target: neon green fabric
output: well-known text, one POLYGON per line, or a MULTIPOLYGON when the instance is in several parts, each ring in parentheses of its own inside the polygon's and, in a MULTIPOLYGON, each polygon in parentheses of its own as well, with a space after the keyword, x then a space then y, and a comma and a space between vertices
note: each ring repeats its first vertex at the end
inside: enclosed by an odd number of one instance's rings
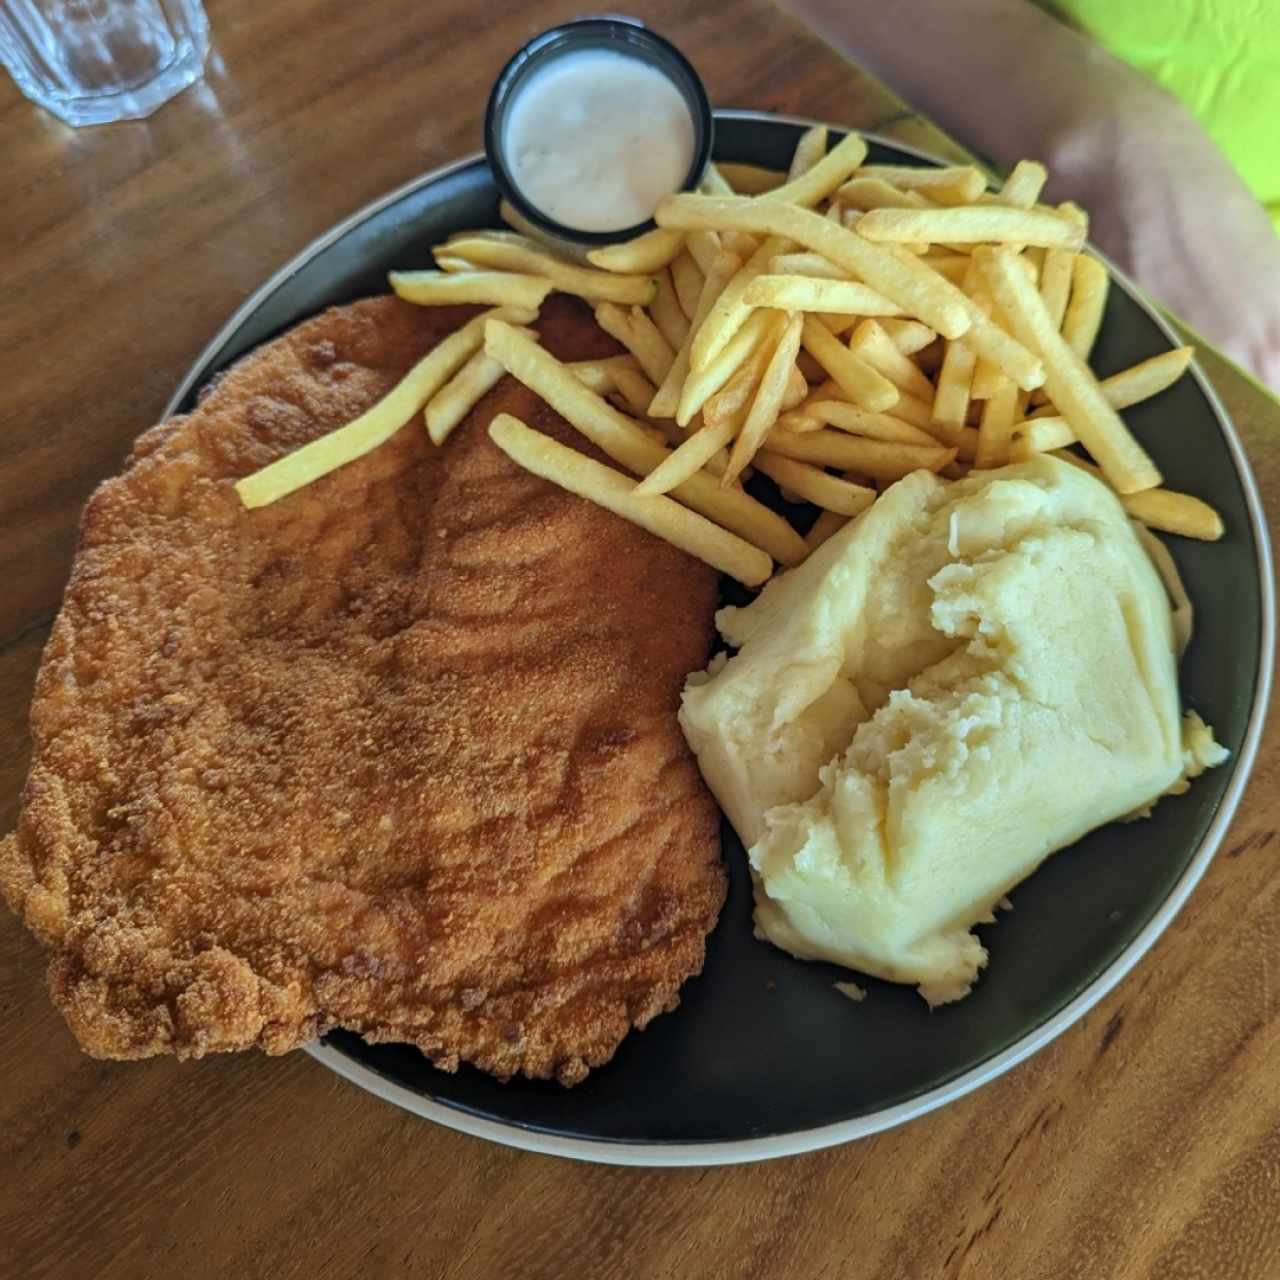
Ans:
POLYGON ((1274 226, 1280 231, 1280 6, 1273 0, 1038 0, 1040 6, 1084 33, 1175 95, 1193 112, 1268 210, 1274 226))

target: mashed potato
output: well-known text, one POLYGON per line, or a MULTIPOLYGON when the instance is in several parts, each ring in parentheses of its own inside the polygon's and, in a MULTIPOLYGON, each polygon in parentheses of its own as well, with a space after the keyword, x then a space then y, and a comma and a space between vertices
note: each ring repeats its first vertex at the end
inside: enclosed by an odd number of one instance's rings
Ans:
POLYGON ((1047 856, 1102 824, 1145 811, 1159 797, 1225 754, 1197 719, 1183 736, 1169 598, 1117 499, 1095 478, 1049 457, 946 483, 923 471, 902 480, 797 568, 776 578, 750 607, 722 610, 717 625, 737 655, 689 678, 680 720, 707 780, 749 850, 755 884, 757 932, 796 956, 834 961, 893 981, 916 984, 931 1005, 964 997, 987 957, 970 928, 1047 856))

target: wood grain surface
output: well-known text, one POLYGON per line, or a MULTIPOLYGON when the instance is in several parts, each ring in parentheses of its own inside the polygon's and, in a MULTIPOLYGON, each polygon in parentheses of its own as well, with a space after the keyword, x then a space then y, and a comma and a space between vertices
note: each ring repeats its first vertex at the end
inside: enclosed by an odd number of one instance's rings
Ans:
MULTIPOLYGON (((1225 848, 1172 928, 1118 991, 1046 1050, 980 1092, 898 1130, 836 1150, 751 1167, 646 1172, 578 1164, 506 1150, 417 1120, 349 1086, 302 1055, 114 1064, 82 1056, 45 996, 42 950, 0 911, 0 1275, 6 1277, 673 1277, 1146 1278, 1280 1277, 1280 742, 1273 727, 1225 848)), ((577 13, 580 3, 465 3, 209 0, 215 48, 206 80, 147 121, 73 133, 0 83, 0 153, 5 159, 0 259, 0 830, 11 827, 27 759, 26 710, 41 648, 66 578, 81 503, 158 414, 182 372, 234 308, 275 268, 343 215, 420 172, 477 148, 487 88, 510 51, 536 31, 577 13)), ((703 73, 715 102, 825 117, 960 155, 960 150, 770 4, 657 1, 630 7, 684 47, 703 73)), ((1243 433, 1272 513, 1280 502, 1280 406, 1212 355, 1209 370, 1243 433)))

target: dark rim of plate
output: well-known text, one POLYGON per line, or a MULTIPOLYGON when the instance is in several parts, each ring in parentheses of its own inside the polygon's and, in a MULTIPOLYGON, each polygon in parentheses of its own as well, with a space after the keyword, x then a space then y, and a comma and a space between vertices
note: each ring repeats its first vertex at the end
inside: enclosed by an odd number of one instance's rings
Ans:
POLYGON ((680 191, 696 189, 709 163, 714 137, 714 117, 704 85, 691 63, 674 45, 636 19, 621 17, 596 17, 576 20, 543 32, 517 51, 499 74, 487 103, 483 137, 486 156, 496 184, 504 197, 532 224, 555 239, 585 246, 600 246, 626 240, 655 228, 652 217, 632 227, 613 231, 592 232, 570 227, 551 218, 525 197, 506 164, 502 139, 506 113, 521 84, 535 70, 568 53, 586 49, 609 49, 638 59, 664 73, 680 91, 688 106, 694 130, 694 154, 680 191))

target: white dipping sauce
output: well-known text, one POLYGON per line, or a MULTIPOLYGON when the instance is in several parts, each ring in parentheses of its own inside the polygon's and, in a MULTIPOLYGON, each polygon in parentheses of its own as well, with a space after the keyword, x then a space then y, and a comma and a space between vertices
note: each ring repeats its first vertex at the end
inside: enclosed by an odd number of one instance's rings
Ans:
POLYGON ((502 144, 508 168, 518 188, 537 209, 563 226, 584 231, 617 231, 650 219, 659 200, 684 185, 694 153, 694 124, 683 94, 665 74, 637 58, 606 50, 584 50, 549 61, 518 88, 506 114, 502 144))

